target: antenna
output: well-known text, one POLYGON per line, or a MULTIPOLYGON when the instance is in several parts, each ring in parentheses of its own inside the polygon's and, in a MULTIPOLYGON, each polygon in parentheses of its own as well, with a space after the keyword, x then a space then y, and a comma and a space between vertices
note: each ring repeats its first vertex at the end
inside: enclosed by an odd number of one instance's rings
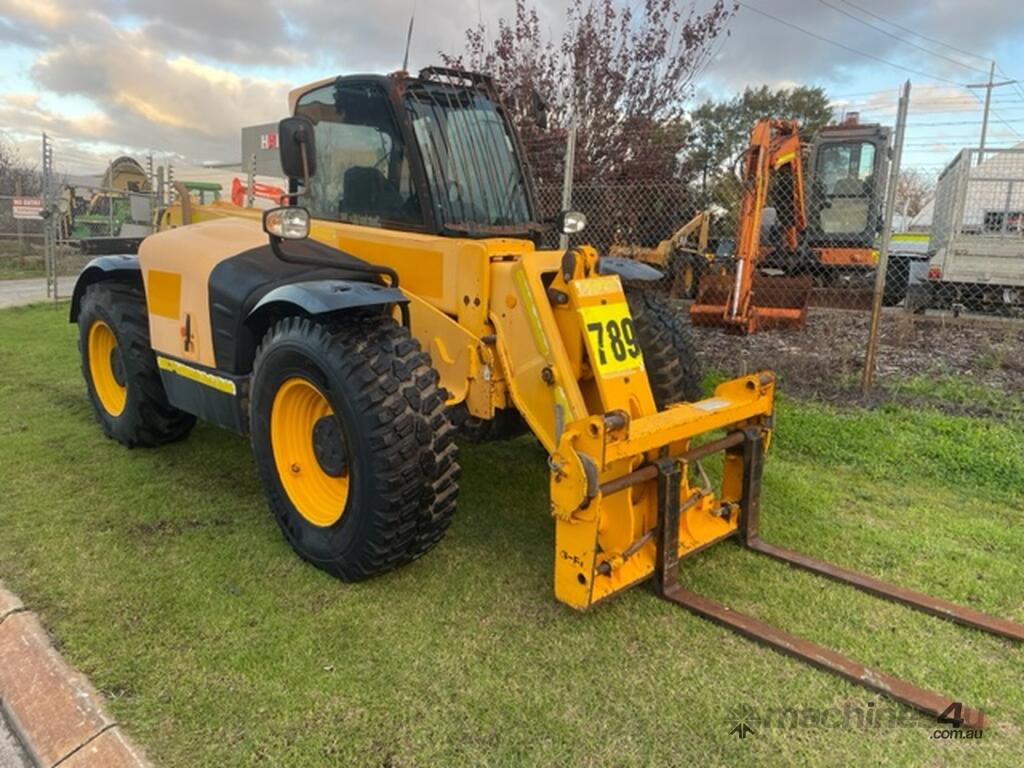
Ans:
POLYGON ((408 28, 406 44, 402 68, 403 73, 408 71, 408 61, 415 18, 416 4, 416 0, 413 3, 413 8, 408 28))

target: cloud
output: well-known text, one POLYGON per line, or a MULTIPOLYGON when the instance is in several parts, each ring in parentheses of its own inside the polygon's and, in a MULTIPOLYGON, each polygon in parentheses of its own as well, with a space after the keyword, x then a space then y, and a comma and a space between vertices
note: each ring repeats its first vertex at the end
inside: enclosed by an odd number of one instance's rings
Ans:
POLYGON ((249 77, 180 54, 169 58, 164 51, 150 45, 150 38, 142 31, 121 29, 107 20, 92 20, 82 35, 71 36, 36 57, 30 71, 32 81, 45 93, 83 98, 95 106, 95 114, 68 119, 43 109, 23 93, 7 94, 1 124, 21 130, 50 130, 70 139, 101 140, 141 149, 181 149, 196 158, 226 160, 237 159, 241 126, 274 120, 285 114, 288 81, 249 77))
MULTIPOLYGON (((372 4, 318 0, 90 0, 0 0, 0 43, 20 52, 18 65, 41 96, 71 97, 86 107, 64 114, 49 99, 30 101, 20 80, 17 93, 0 94, 0 127, 23 134, 44 129, 73 140, 106 142, 127 148, 173 150, 195 159, 237 160, 240 126, 277 119, 284 114, 288 89, 325 75, 398 69, 414 0, 378 0, 372 4)), ((719 95, 751 85, 825 84, 842 97, 842 83, 867 76, 872 87, 883 73, 895 86, 908 75, 818 40, 741 7, 721 51, 706 73, 703 95, 719 95)), ((859 50, 956 82, 981 78, 979 74, 916 50, 848 18, 830 5, 884 27, 843 0, 743 0, 748 5, 859 50)), ((968 14, 958 0, 939 0, 911 7, 886 0, 857 0, 857 5, 932 37, 954 38, 960 47, 985 53, 1006 40, 1024 35, 1024 18, 1011 0, 973 0, 968 14)), ((439 50, 458 51, 463 47, 465 29, 483 19, 494 29, 498 18, 515 13, 513 0, 418 0, 410 63, 413 69, 437 62, 439 50)), ((929 97, 934 105, 948 104, 953 110, 971 110, 970 96, 961 91, 930 91, 917 85, 925 78, 915 77, 915 106, 929 97)), ((566 0, 538 0, 542 26, 557 40, 564 23, 566 0)), ((894 88, 866 96, 873 107, 895 110, 894 88)), ((864 108, 863 98, 849 106, 864 108)), ((900 38, 908 34, 886 27, 900 38)), ((696 0, 700 8, 711 0, 696 0)))
MULTIPOLYGON (((853 73, 871 69, 876 76, 890 76, 895 85, 910 77, 916 82, 945 78, 960 83, 981 79, 984 75, 907 45, 907 40, 984 71, 988 63, 942 48, 889 25, 862 12, 843 0, 745 0, 732 24, 730 37, 707 73, 721 87, 738 91, 755 80, 775 85, 784 81, 841 83, 850 79, 853 73), (760 14, 758 10, 858 51, 863 51, 930 76, 914 75, 820 40, 760 14), (890 32, 896 39, 851 19, 851 15, 890 32)), ((954 41, 959 48, 985 54, 1001 43, 1024 34, 1024 16, 1020 15, 1018 0, 972 0, 969 7, 959 0, 933 0, 927 3, 894 3, 889 0, 857 0, 855 5, 931 38, 954 41)))

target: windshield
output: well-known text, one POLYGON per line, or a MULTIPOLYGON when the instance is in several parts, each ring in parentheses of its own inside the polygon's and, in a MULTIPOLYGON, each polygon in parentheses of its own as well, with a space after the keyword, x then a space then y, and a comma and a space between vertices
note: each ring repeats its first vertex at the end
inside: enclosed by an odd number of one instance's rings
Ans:
POLYGON ((874 172, 875 146, 870 142, 828 143, 819 149, 816 170, 821 192, 825 198, 820 214, 820 228, 824 234, 846 234, 863 232, 868 226, 874 187, 874 172))
POLYGON ((447 227, 470 232, 496 228, 526 231, 531 223, 530 205, 521 164, 504 118, 494 103, 483 93, 473 89, 431 84, 415 84, 407 90, 406 102, 424 163, 427 180, 438 218, 447 227))

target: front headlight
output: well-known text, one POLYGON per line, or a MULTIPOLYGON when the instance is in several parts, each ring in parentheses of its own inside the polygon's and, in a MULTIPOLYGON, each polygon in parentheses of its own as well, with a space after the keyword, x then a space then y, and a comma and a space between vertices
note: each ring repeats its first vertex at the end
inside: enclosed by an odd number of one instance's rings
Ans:
POLYGON ((269 235, 289 240, 299 240, 307 238, 310 232, 310 215, 307 209, 299 207, 280 207, 265 211, 263 215, 263 229, 269 235))
POLYGON ((563 234, 577 234, 583 231, 586 226, 587 220, 585 213, 577 211, 564 211, 561 216, 562 230, 563 234))

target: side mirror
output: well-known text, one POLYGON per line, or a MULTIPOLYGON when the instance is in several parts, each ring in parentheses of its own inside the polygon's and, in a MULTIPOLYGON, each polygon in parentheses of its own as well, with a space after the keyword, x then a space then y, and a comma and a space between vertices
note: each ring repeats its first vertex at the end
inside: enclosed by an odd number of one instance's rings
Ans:
POLYGON ((264 211, 262 220, 264 231, 272 238, 291 240, 299 240, 306 239, 310 232, 310 215, 307 209, 299 207, 280 207, 264 211))
POLYGON ((304 116, 287 117, 280 121, 278 130, 280 161, 283 172, 289 178, 308 184, 308 179, 316 174, 316 158, 313 122, 304 116))
POLYGON ((577 211, 563 211, 559 217, 559 224, 561 232, 566 235, 581 233, 585 228, 587 223, 587 219, 584 213, 577 211))

